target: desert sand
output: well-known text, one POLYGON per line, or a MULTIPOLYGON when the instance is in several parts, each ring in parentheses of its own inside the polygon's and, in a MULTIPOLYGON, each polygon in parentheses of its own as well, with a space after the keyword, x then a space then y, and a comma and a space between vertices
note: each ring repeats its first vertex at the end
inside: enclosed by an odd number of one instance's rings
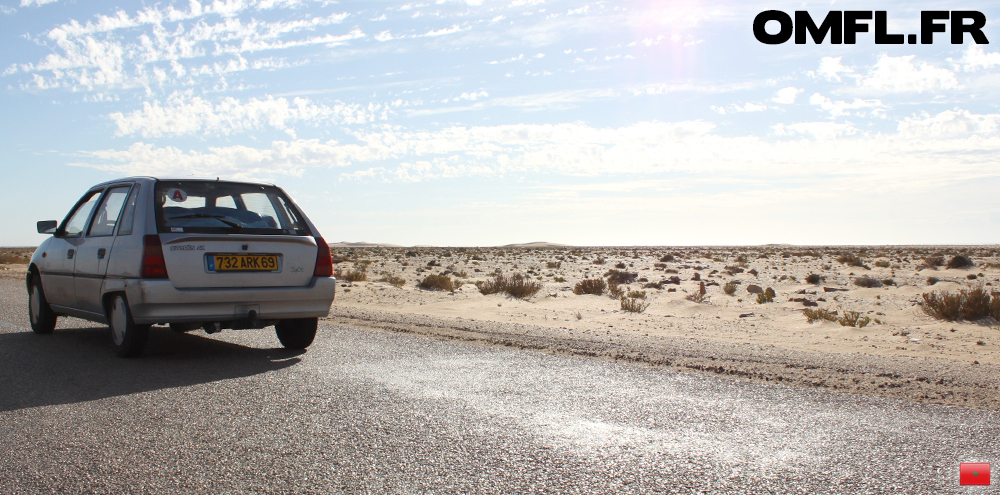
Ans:
POLYGON ((1000 250, 993 246, 865 246, 809 247, 778 245, 751 247, 619 247, 581 248, 541 243, 490 248, 333 248, 342 281, 330 318, 341 322, 476 341, 710 372, 741 377, 930 402, 1000 409, 1000 323, 989 317, 975 321, 945 321, 932 318, 921 307, 924 292, 951 292, 979 285, 1000 291, 1000 250), (635 274, 635 282, 620 286, 625 291, 645 291, 647 307, 642 313, 624 311, 618 298, 572 292, 577 281, 602 277, 612 269, 635 274), (536 295, 521 300, 503 293, 482 295, 475 283, 489 281, 497 273, 522 273, 543 285, 536 295), (825 309, 840 316, 853 312, 872 321, 861 328, 823 320, 809 323, 804 309, 825 309), (417 284, 429 274, 444 274, 460 285, 454 292, 421 289, 417 284), (975 265, 962 268, 933 267, 935 256, 945 263, 958 254, 966 254, 975 265), (759 303, 750 286, 774 290, 773 302, 759 303), (878 281, 881 286, 869 288, 856 285, 859 276, 878 281), (343 275, 363 272, 367 280, 348 282, 343 275), (731 296, 722 291, 727 282, 739 283, 731 296), (390 276, 406 280, 400 288, 389 283, 390 276), (704 300, 696 302, 702 282, 706 284, 704 300), (810 273, 821 277, 817 284, 806 281, 810 273), (674 277, 674 283, 649 286, 674 277))

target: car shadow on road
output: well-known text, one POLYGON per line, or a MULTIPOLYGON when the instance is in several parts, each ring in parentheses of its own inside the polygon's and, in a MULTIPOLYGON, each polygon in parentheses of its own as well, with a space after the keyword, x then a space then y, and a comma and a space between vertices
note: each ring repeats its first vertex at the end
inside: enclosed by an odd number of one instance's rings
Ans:
POLYGON ((34 407, 76 403, 163 389, 187 386, 255 375, 283 369, 297 364, 303 351, 281 349, 259 349, 195 334, 179 334, 162 327, 153 327, 145 353, 138 359, 124 359, 117 357, 111 349, 108 327, 58 329, 50 335, 37 335, 31 332, 0 333, 0 412, 34 407))

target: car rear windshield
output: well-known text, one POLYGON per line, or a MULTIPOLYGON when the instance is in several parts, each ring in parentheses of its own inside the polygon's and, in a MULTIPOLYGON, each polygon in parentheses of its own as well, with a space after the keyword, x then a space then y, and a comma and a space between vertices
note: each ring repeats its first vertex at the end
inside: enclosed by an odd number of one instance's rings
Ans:
POLYGON ((309 235, 308 229, 301 216, 285 195, 277 187, 217 181, 158 181, 155 188, 155 211, 159 233, 233 233, 275 235, 309 235))

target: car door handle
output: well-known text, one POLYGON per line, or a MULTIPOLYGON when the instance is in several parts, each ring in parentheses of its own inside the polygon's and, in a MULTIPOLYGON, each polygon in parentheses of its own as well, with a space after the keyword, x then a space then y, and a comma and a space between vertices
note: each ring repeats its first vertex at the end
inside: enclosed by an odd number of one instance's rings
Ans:
POLYGON ((106 249, 104 248, 99 248, 97 251, 97 255, 98 259, 102 259, 104 258, 106 253, 106 249))
POLYGON ((73 259, 75 252, 75 250, 73 249, 69 249, 67 252, 67 259, 73 259))

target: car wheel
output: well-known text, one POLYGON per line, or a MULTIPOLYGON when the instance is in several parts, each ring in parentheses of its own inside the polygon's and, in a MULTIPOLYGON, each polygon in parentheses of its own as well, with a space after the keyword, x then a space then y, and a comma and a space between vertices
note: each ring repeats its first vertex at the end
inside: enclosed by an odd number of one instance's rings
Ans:
POLYGON ((275 329, 278 339, 285 348, 292 349, 305 349, 312 343, 315 337, 318 325, 318 318, 306 318, 304 319, 295 319, 281 320, 275 325, 275 329))
POLYGON ((118 356, 123 357, 135 357, 142 353, 147 342, 150 325, 138 325, 134 323, 125 295, 118 294, 113 297, 108 310, 108 318, 112 339, 112 343, 118 356))
POLYGON ((57 317, 47 302, 41 284, 38 274, 32 276, 29 288, 29 313, 32 330, 37 334, 50 334, 55 328, 57 317))

